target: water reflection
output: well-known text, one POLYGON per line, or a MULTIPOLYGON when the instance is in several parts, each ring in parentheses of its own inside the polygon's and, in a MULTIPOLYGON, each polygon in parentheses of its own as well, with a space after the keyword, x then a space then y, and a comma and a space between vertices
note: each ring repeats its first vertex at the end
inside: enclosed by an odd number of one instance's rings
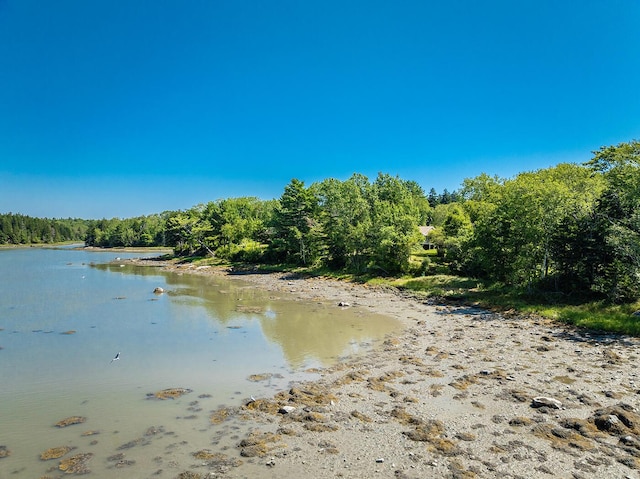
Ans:
POLYGON ((326 302, 313 302, 300 301, 285 293, 278 292, 277 296, 272 292, 261 289, 239 279, 192 275, 163 271, 157 268, 132 265, 121 266, 111 264, 96 266, 115 272, 147 276, 151 275, 162 276, 166 284, 167 296, 174 304, 202 308, 206 311, 207 317, 221 326, 244 328, 248 324, 257 323, 264 338, 270 343, 278 345, 287 363, 296 370, 311 362, 316 362, 325 367, 334 364, 340 357, 358 352, 365 346, 392 333, 401 326, 397 321, 384 316, 361 311, 353 308, 347 309, 339 308, 334 304, 326 302))

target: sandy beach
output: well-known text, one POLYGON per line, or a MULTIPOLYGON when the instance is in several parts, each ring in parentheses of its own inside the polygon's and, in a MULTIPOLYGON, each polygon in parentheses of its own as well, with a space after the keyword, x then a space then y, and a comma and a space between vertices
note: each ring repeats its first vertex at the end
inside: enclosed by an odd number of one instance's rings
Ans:
POLYGON ((353 478, 387 477, 408 478, 440 477, 575 478, 601 477, 640 478, 640 416, 637 410, 640 397, 637 338, 582 332, 544 319, 497 314, 466 306, 443 305, 390 288, 373 287, 319 278, 301 278, 286 274, 235 273, 217 268, 200 268, 172 263, 148 262, 171 270, 194 274, 219 274, 236 276, 261 288, 290 293, 301 301, 328 300, 341 307, 372 311, 400 319, 405 329, 368 354, 323 371, 318 382, 299 384, 270 398, 259 398, 224 414, 240 416, 252 425, 250 433, 236 441, 234 448, 201 450, 193 467, 177 477, 188 478, 208 477, 353 478))

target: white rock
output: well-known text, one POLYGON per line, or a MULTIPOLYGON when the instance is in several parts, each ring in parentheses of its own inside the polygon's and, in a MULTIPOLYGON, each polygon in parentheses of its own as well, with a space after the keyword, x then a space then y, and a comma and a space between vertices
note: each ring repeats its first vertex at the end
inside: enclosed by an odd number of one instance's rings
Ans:
POLYGON ((562 402, 554 398, 548 397, 540 396, 533 398, 531 406, 536 408, 545 406, 557 409, 562 409, 562 402))

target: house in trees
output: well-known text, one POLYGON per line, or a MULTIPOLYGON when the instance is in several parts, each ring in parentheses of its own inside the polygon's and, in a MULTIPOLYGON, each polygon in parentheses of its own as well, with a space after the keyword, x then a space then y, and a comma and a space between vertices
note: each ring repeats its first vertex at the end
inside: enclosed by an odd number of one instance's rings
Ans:
POLYGON ((436 245, 431 242, 429 237, 430 233, 434 230, 435 226, 418 226, 419 230, 422 235, 423 235, 424 239, 423 243, 423 248, 426 250, 432 249, 436 249, 436 245))

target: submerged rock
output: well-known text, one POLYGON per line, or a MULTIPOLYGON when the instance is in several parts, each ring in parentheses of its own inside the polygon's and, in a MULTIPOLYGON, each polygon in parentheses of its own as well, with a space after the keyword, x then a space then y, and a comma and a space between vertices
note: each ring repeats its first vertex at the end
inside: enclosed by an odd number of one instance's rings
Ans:
POLYGON ((11 456, 11 451, 6 447, 8 446, 0 445, 0 458, 4 458, 9 456, 10 454, 11 456))

